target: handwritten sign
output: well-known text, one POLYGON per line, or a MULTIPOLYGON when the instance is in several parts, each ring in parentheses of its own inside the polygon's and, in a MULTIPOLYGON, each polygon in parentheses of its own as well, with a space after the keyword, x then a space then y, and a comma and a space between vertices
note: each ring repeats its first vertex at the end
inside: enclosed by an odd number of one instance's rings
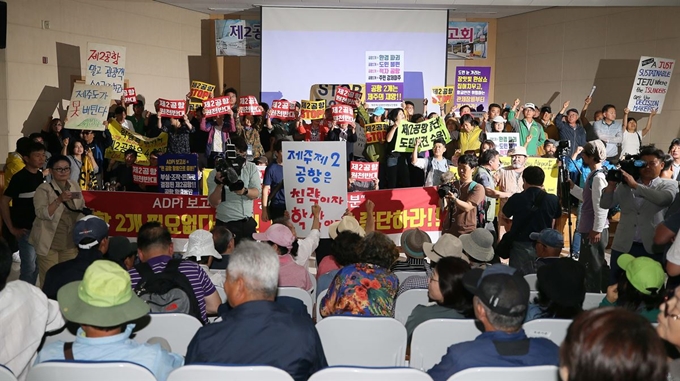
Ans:
POLYGON ((642 56, 640 59, 628 104, 628 108, 632 112, 649 113, 654 109, 661 113, 670 82, 675 60, 671 59, 642 56))
POLYGON ((107 120, 112 90, 110 86, 97 86, 80 83, 75 82, 67 114, 67 119, 64 128, 83 130, 96 130, 101 131, 105 130, 104 121, 107 120))
POLYGON ((254 96, 240 96, 239 99, 239 113, 238 111, 239 116, 248 115, 252 115, 254 116, 259 115, 263 115, 256 97, 254 96))
POLYGON ((191 82, 191 88, 190 97, 204 101, 208 99, 213 96, 214 88, 215 90, 215 85, 210 84, 203 82, 195 80, 191 82))
POLYGON ((307 119, 312 120, 323 119, 325 115, 325 100, 316 101, 302 100, 301 103, 301 113, 300 115, 301 119, 307 119))
POLYGON ((354 114, 353 107, 348 105, 340 104, 336 104, 331 107, 333 120, 339 123, 347 123, 354 124, 354 114))
POLYGON ((452 101, 455 88, 452 86, 448 87, 433 87, 432 90, 431 100, 433 104, 438 105, 442 105, 450 103, 452 101))
POLYGON ((113 141, 112 145, 105 150, 105 158, 115 161, 124 161, 124 152, 129 149, 134 149, 137 153, 137 164, 148 165, 150 153, 156 150, 163 152, 167 151, 168 133, 162 132, 157 138, 148 138, 122 127, 115 119, 108 124, 108 131, 111 135, 113 141))
POLYGON ((154 186, 158 184, 157 167, 145 166, 137 164, 133 164, 133 183, 141 185, 147 185, 154 186))
POLYGON ((346 87, 341 87, 337 89, 335 97, 335 101, 338 103, 350 105, 354 106, 357 101, 361 101, 362 97, 362 92, 353 91, 346 87))
POLYGON ((135 88, 124 88, 124 101, 126 105, 129 104, 137 104, 137 96, 135 88))
POLYGON ((296 106, 294 102, 290 102, 286 100, 276 100, 272 102, 271 111, 271 117, 285 121, 292 120, 296 119, 295 113, 296 109, 296 106))
POLYGON ((519 145, 519 133, 512 133, 504 132, 500 133, 494 132, 496 133, 486 133, 487 139, 493 141, 496 145, 495 149, 500 153, 500 156, 507 156, 507 152, 512 149, 519 145))
POLYGON ((403 99, 404 81, 404 51, 366 51, 366 101, 367 107, 372 108, 380 106, 387 108, 396 108, 400 106, 403 99))
POLYGON ((424 151, 432 149, 436 140, 441 139, 447 144, 451 139, 449 132, 442 117, 438 117, 419 123, 411 123, 403 122, 397 129, 397 139, 395 151, 400 152, 412 152, 417 138, 421 139, 420 149, 424 151))
POLYGON ((109 86, 113 88, 112 96, 117 99, 123 96, 124 90, 125 65, 126 55, 126 48, 112 45, 93 43, 88 42, 88 57, 86 61, 87 70, 86 75, 86 83, 90 85, 103 86, 109 86))
POLYGON ((159 110, 158 114, 162 117, 166 117, 177 118, 184 116, 186 107, 186 100, 175 100, 159 99, 159 110))
POLYGON ((366 144, 380 143, 384 143, 386 139, 386 135, 388 130, 388 123, 384 122, 375 123, 367 124, 364 126, 366 137, 366 144))
POLYGON ((165 154, 158 157, 158 169, 159 187, 160 193, 169 194, 186 194, 184 195, 198 194, 198 159, 196 154, 165 154))
POLYGON ((321 221, 321 238, 328 238, 328 226, 341 218, 345 211, 347 202, 347 193, 346 146, 345 142, 315 142, 312 150, 309 143, 283 141, 284 169, 284 181, 286 185, 286 206, 300 236, 307 236, 311 228, 312 219, 311 208, 313 204, 319 204, 322 210, 321 221))
POLYGON ((230 112, 231 108, 230 101, 230 97, 226 96, 204 100, 202 104, 205 117, 211 117, 226 114, 230 112))
POLYGON ((364 100, 365 90, 365 84, 316 84, 310 87, 310 100, 326 100, 326 106, 329 107, 336 103, 335 98, 339 89, 342 88, 348 88, 356 92, 362 93, 362 101, 364 100))
POLYGON ((479 105, 483 105, 485 110, 488 109, 489 99, 489 86, 491 71, 491 67, 460 67, 456 69, 455 89, 454 102, 454 107, 459 107, 463 105, 469 105, 473 110, 479 105))
POLYGON ((378 162, 360 162, 352 161, 350 164, 350 175, 352 179, 359 180, 370 180, 378 178, 379 164, 378 162))

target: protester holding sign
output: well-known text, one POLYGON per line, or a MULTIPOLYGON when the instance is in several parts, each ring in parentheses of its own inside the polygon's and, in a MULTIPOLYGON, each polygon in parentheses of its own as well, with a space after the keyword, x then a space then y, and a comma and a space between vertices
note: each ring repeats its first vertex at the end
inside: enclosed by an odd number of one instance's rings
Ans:
POLYGON ((242 137, 246 142, 248 146, 248 150, 247 155, 250 160, 263 156, 265 151, 261 143, 260 135, 261 127, 261 118, 250 115, 247 115, 240 118, 242 128, 236 130, 237 135, 242 137))
POLYGON ((402 154, 396 151, 397 141, 397 131, 406 120, 404 109, 393 109, 389 112, 388 117, 390 124, 390 128, 386 136, 387 148, 388 154, 386 162, 386 170, 387 184, 386 189, 392 189, 397 188, 410 187, 410 178, 407 158, 408 154, 402 154))
POLYGON ((68 131, 64 129, 62 120, 58 118, 53 118, 50 116, 47 123, 43 128, 41 133, 44 141, 46 144, 47 151, 53 156, 61 155, 63 147, 67 147, 70 139, 70 135, 68 131))
POLYGON ((444 140, 435 140, 434 142, 433 155, 426 158, 418 158, 419 148, 422 140, 418 138, 415 145, 411 160, 411 164, 418 168, 424 170, 425 177, 424 184, 426 186, 437 186, 441 184, 441 178, 444 173, 449 172, 449 168, 451 165, 450 161, 444 158, 443 155, 446 150, 444 140))
POLYGON ((328 127, 321 125, 321 119, 316 119, 309 121, 311 123, 307 123, 304 119, 298 130, 299 133, 304 134, 304 141, 325 141, 327 135, 329 130, 328 127))
POLYGON ((646 126, 641 133, 637 131, 637 122, 635 118, 629 117, 629 109, 625 107, 624 112, 623 126, 625 126, 625 130, 622 137, 621 154, 620 156, 623 160, 627 154, 634 155, 639 153, 642 145, 642 138, 648 134, 652 126, 652 119, 657 113, 656 109, 652 109, 648 118, 646 126))
MULTIPOLYGON (((207 133, 208 135, 207 145, 205 150, 205 154, 207 157, 207 168, 214 168, 216 156, 225 151, 226 145, 230 138, 230 133, 236 132, 235 120, 236 118, 231 117, 227 120, 224 115, 219 115, 214 119, 209 120, 203 116, 200 122, 200 130, 207 133)), ((233 116, 233 112, 230 108, 227 114, 233 116)))
POLYGON ((68 150, 68 158, 70 162, 71 171, 70 174, 70 179, 78 184, 82 190, 94 190, 98 188, 98 180, 96 175, 99 171, 99 167, 96 162, 93 153, 91 149, 85 150, 83 142, 79 140, 74 140, 69 143, 68 150))
POLYGON ((133 114, 128 116, 126 111, 126 119, 131 123, 133 127, 135 132, 144 136, 147 123, 149 112, 144 110, 144 101, 138 100, 133 106, 133 114))
POLYGON ((353 111, 352 107, 348 105, 337 104, 332 106, 332 110, 334 122, 333 128, 328 133, 326 136, 326 141, 342 141, 346 142, 347 161, 351 161, 354 156, 354 144, 357 140, 353 116, 353 111))
POLYGON ((546 138, 545 132, 542 126, 533 119, 536 115, 536 106, 532 103, 527 103, 516 112, 515 113, 515 108, 519 106, 520 100, 516 99, 508 116, 508 120, 512 127, 514 132, 520 132, 520 144, 526 148, 529 156, 536 156, 538 153, 538 147, 542 147, 546 138), (516 114, 523 114, 523 119, 517 119, 516 114))

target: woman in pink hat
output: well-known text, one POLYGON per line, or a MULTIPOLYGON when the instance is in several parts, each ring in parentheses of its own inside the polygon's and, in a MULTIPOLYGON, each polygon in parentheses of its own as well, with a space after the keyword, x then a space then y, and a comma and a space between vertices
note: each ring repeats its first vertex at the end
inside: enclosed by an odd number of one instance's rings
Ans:
POLYGON ((279 287, 297 287, 305 290, 309 290, 313 287, 308 270, 303 266, 296 263, 295 260, 299 246, 296 238, 288 227, 282 224, 273 224, 263 233, 254 233, 252 237, 255 240, 269 244, 278 253, 280 265, 279 276, 279 287))

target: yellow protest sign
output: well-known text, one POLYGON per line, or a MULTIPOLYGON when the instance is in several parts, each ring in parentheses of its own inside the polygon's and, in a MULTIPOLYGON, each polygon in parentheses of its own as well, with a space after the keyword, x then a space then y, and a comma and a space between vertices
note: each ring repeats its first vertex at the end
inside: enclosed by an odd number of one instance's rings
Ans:
POLYGON ((402 122, 397 129, 397 139, 395 151, 400 152, 412 152, 417 138, 421 140, 419 148, 422 151, 433 149, 435 139, 443 139, 446 144, 451 140, 449 132, 442 117, 438 117, 419 123, 414 123, 402 122))
POLYGON ((384 143, 386 139, 386 135, 388 130, 388 122, 380 122, 367 124, 364 127, 366 138, 366 144, 379 143, 384 143))
POLYGON ((364 102, 365 100, 365 84, 316 84, 310 87, 310 100, 326 100, 326 107, 330 107, 336 103, 335 98, 338 89, 342 87, 346 87, 353 91, 356 91, 362 93, 361 101, 364 102))
POLYGON ((450 103, 452 101, 455 88, 452 86, 448 86, 446 87, 433 87, 432 90, 431 100, 433 104, 438 105, 442 105, 450 103))
MULTIPOLYGON (((557 195, 558 189, 558 163, 556 158, 527 157, 525 164, 526 167, 531 166, 538 166, 543 170, 545 174, 544 187, 547 193, 557 195)), ((500 157, 501 163, 505 166, 511 166, 511 157, 500 157)))
POLYGON ((212 96, 215 88, 215 85, 214 85, 199 81, 192 81, 191 86, 191 92, 190 97, 204 101, 212 96))
POLYGON ((196 111, 196 109, 203 106, 202 102, 189 102, 189 111, 196 111))
POLYGON ((105 150, 105 158, 117 161, 124 161, 124 152, 129 149, 133 149, 137 151, 137 164, 145 165, 149 164, 149 156, 152 151, 157 150, 161 152, 166 152, 168 140, 168 135, 164 132, 155 138, 148 138, 122 127, 116 120, 112 120, 108 126, 108 130, 112 137, 113 145, 105 150))
POLYGON ((325 108, 326 100, 314 101, 306 100, 302 100, 301 103, 300 119, 309 119, 314 120, 319 119, 323 119, 325 115, 325 108))

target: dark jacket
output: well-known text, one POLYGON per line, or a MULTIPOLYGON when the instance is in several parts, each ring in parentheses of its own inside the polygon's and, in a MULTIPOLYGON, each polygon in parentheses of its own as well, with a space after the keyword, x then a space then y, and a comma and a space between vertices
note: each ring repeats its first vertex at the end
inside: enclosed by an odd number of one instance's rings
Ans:
POLYGON ((82 280, 86 270, 95 260, 103 259, 103 255, 98 249, 79 249, 78 255, 73 259, 55 265, 48 270, 45 276, 45 280, 42 289, 45 294, 48 298, 56 300, 58 291, 61 287, 71 282, 82 280))

